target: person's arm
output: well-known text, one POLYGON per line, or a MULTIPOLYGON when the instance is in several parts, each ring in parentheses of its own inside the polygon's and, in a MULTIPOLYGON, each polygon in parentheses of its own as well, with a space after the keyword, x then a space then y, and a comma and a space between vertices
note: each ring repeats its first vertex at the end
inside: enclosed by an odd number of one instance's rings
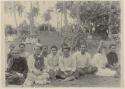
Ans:
POLYGON ((72 58, 72 71, 75 72, 76 68, 76 59, 74 55, 72 58))
POLYGON ((87 66, 91 66, 91 59, 92 61, 91 56, 90 54, 85 55, 88 57, 87 64, 87 66))
POLYGON ((29 56, 28 61, 27 65, 28 63, 29 72, 33 72, 34 73, 39 71, 35 68, 34 62, 35 64, 35 60, 32 54, 31 56, 29 56))
POLYGON ((55 67, 54 71, 58 71, 59 69, 59 55, 57 53, 57 61, 56 59, 57 65, 55 67))
POLYGON ((23 65, 24 63, 24 69, 23 74, 25 79, 27 77, 28 69, 28 67, 26 59, 25 58, 23 65))
POLYGON ((92 61, 91 59, 90 63, 92 66, 96 66, 97 62, 96 64, 97 59, 96 61, 97 57, 96 59, 96 54, 92 57, 92 61))
POLYGON ((44 61, 46 71, 47 69, 47 71, 52 67, 50 67, 48 62, 50 59, 49 55, 48 57, 46 57, 44 61))
POLYGON ((62 57, 60 57, 59 60, 59 67, 61 71, 65 71, 64 63, 63 62, 62 57))

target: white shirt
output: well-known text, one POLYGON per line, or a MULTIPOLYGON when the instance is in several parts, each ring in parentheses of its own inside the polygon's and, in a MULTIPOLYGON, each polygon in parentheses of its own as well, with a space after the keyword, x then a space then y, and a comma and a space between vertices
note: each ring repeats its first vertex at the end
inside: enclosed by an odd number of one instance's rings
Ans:
POLYGON ((49 54, 45 59, 44 63, 45 61, 45 65, 46 69, 47 69, 50 70, 48 69, 56 70, 58 67, 59 59, 59 55, 57 54, 58 55, 49 54))
POLYGON ((71 56, 67 57, 67 58, 63 56, 60 56, 59 59, 59 67, 61 71, 73 71, 73 73, 76 69, 76 60, 71 56))
POLYGON ((94 66, 96 66, 98 68, 105 68, 106 64, 108 63, 107 60, 106 55, 104 55, 100 53, 96 53, 93 57, 91 64, 94 66))
POLYGON ((73 56, 76 61, 76 64, 77 68, 83 68, 88 66, 89 64, 90 66, 90 61, 91 57, 89 53, 85 52, 85 54, 81 54, 81 52, 79 51, 75 53, 74 52, 73 56))

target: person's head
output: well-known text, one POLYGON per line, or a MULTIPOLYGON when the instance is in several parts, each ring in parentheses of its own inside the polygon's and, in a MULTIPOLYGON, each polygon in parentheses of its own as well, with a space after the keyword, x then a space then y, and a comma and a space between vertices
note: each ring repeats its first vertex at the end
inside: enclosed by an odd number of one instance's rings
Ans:
POLYGON ((15 47, 14 43, 13 45, 12 43, 9 47, 10 51, 12 51, 15 47))
POLYGON ((67 45, 63 46, 62 51, 64 56, 67 57, 70 55, 70 47, 68 45, 66 46, 67 45))
POLYGON ((116 48, 116 45, 115 44, 111 44, 109 47, 110 51, 115 52, 116 48))
POLYGON ((24 52, 25 50, 25 44, 24 43, 20 43, 19 46, 20 52, 24 52))
POLYGON ((51 48, 51 51, 53 55, 56 55, 58 50, 57 46, 53 45, 51 48))
POLYGON ((14 49, 12 52, 13 59, 14 58, 19 58, 20 56, 20 51, 18 49, 14 49))
POLYGON ((80 46, 80 50, 83 55, 86 51, 87 45, 84 43, 83 42, 80 46))
POLYGON ((48 50, 48 46, 47 45, 43 45, 43 52, 47 52, 48 50))
POLYGON ((36 45, 34 48, 34 54, 39 55, 42 51, 42 46, 40 45, 36 45))
POLYGON ((106 48, 103 44, 98 50, 98 54, 99 53, 105 54, 106 50, 106 48))

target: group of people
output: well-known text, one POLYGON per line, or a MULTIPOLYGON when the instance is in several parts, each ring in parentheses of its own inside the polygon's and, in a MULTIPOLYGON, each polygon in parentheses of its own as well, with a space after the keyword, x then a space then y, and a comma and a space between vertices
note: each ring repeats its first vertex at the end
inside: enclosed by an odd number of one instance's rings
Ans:
POLYGON ((39 40, 35 35, 31 36, 27 36, 24 35, 23 39, 22 37, 22 43, 29 44, 34 44, 39 43, 39 40))
POLYGON ((64 43, 60 49, 55 45, 51 46, 51 51, 48 55, 47 53, 46 46, 44 46, 40 44, 36 44, 33 48, 33 52, 34 53, 30 54, 27 52, 26 51, 26 45, 23 43, 19 44, 19 49, 14 47, 15 46, 11 47, 11 49, 8 55, 7 61, 6 80, 7 84, 15 84, 27 86, 30 86, 34 84, 45 84, 49 83, 54 80, 59 79, 64 82, 65 81, 69 81, 74 80, 80 78, 80 76, 84 76, 88 74, 94 74, 100 76, 112 76, 116 77, 120 76, 120 65, 119 65, 117 53, 115 51, 116 45, 114 44, 112 44, 108 47, 110 48, 110 52, 108 53, 105 52, 106 47, 104 46, 100 46, 97 52, 97 54, 96 52, 92 58, 91 55, 87 50, 87 46, 84 42, 80 44, 79 50, 73 53, 71 52, 71 48, 68 44, 64 43))

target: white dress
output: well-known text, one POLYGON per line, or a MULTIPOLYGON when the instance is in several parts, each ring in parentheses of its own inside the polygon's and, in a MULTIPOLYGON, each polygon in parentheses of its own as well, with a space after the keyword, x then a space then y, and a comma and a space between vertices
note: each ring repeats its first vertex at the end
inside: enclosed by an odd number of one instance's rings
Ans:
POLYGON ((32 54, 31 57, 30 55, 27 61, 29 71, 28 69, 28 72, 27 77, 24 83, 24 86, 29 86, 33 84, 34 83, 41 84, 45 84, 49 81, 46 80, 49 78, 49 74, 43 71, 41 71, 35 68, 34 64, 35 62, 35 60, 32 54))

